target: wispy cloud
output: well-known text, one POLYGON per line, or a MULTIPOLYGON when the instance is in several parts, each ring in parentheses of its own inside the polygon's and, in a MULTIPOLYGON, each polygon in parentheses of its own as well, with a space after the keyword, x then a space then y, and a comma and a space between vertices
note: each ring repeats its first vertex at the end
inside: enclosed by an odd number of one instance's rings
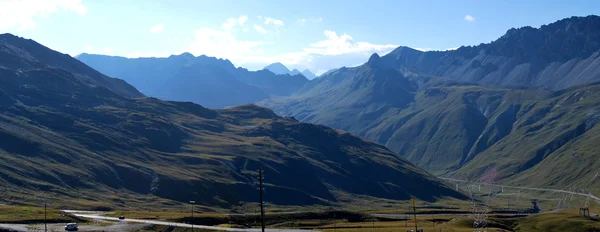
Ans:
POLYGON ((82 4, 81 0, 45 0, 41 1, 33 0, 23 0, 19 1, 7 0, 0 0, 0 29, 8 29, 16 27, 21 31, 31 29, 36 27, 36 19, 46 17, 51 14, 61 11, 70 12, 74 12, 80 15, 85 15, 87 12, 87 7, 82 4))
POLYGON ((426 52, 429 51, 447 51, 456 50, 460 47, 455 47, 444 49, 425 48, 414 47, 413 49, 420 51, 426 52))
POLYGON ((262 34, 266 34, 267 32, 265 29, 258 25, 254 24, 253 27, 256 31, 262 34))
POLYGON ((162 32, 164 29, 164 24, 160 23, 161 24, 158 24, 150 28, 150 32, 154 34, 156 34, 162 32))
POLYGON ((475 21, 475 17, 471 16, 473 15, 468 14, 464 16, 464 20, 471 22, 474 22, 475 21))
MULTIPOLYGON (((270 63, 280 62, 291 68, 308 69, 313 71, 326 70, 359 63, 364 63, 372 53, 385 54, 398 46, 391 44, 376 44, 364 41, 357 41, 349 35, 344 33, 340 34, 332 30, 323 31, 323 39, 301 46, 297 50, 284 53, 265 52, 266 45, 270 43, 269 41, 255 40, 239 37, 237 33, 243 33, 244 29, 254 30, 262 34, 269 32, 262 24, 252 24, 251 28, 248 24, 238 30, 232 30, 240 24, 239 18, 229 18, 220 27, 212 28, 201 28, 194 31, 193 38, 187 40, 181 39, 180 48, 176 51, 172 51, 172 54, 180 54, 184 52, 189 52, 197 56, 202 55, 228 59, 236 65, 252 69, 259 69, 270 63)), ((160 53, 153 54, 145 53, 132 53, 127 57, 156 56, 167 56, 170 54, 160 53)))
POLYGON ((264 43, 260 41, 237 40, 231 31, 227 30, 221 30, 209 28, 200 28, 194 32, 194 37, 192 42, 184 50, 192 53, 196 55, 200 55, 203 54, 208 56, 212 56, 220 58, 226 58, 232 60, 242 60, 246 57, 259 55, 263 52, 257 47, 264 43))
POLYGON ((237 25, 242 26, 247 22, 248 18, 247 16, 241 16, 237 18, 229 18, 222 24, 221 28, 224 30, 228 31, 232 29, 237 26, 237 25))
POLYGON ((399 46, 390 44, 379 45, 366 42, 355 42, 351 36, 347 34, 338 35, 335 31, 325 30, 324 34, 328 39, 311 44, 309 48, 305 48, 304 51, 310 53, 324 55, 338 55, 350 53, 371 53, 385 51, 393 49, 399 46))
POLYGON ((264 24, 268 25, 270 24, 280 26, 284 26, 284 22, 281 20, 276 19, 268 17, 265 17, 264 20, 264 24))
POLYGON ((246 21, 247 23, 248 17, 246 16, 240 16, 237 20, 240 26, 243 26, 245 23, 246 21))
POLYGON ((318 17, 316 18, 302 18, 297 20, 297 22, 303 24, 308 22, 309 23, 319 23, 323 21, 323 18, 322 17, 318 17))
POLYGON ((230 30, 235 26, 237 22, 236 23, 236 19, 232 18, 228 18, 226 22, 222 24, 221 28, 224 30, 230 30))

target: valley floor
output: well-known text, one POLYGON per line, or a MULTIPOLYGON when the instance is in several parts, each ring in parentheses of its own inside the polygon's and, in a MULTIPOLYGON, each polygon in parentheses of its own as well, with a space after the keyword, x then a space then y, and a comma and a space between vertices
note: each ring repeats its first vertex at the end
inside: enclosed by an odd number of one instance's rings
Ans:
MULTIPOLYGON (((387 215, 381 214, 376 216, 361 218, 359 222, 354 219, 335 217, 325 217, 318 219, 303 219, 304 215, 278 217, 278 219, 270 218, 267 225, 268 231, 307 231, 366 232, 387 232, 408 231, 415 228, 415 222, 412 216, 387 215)), ((600 230, 600 219, 596 217, 587 218, 578 215, 578 209, 572 208, 563 210, 531 215, 489 215, 487 231, 507 231, 530 232, 541 231, 550 232, 557 231, 566 232, 596 231, 600 230)), ((189 224, 174 222, 186 219, 169 218, 170 213, 149 212, 145 215, 139 211, 127 215, 125 220, 120 220, 111 216, 101 216, 94 212, 87 213, 79 212, 71 216, 82 219, 87 215, 88 220, 78 222, 81 231, 130 231, 143 232, 158 231, 187 232, 192 231, 189 224), (154 218, 158 215, 164 215, 165 219, 157 220, 146 218, 154 218)), ((473 231, 473 221, 470 215, 459 214, 454 215, 450 214, 440 215, 427 214, 423 215, 417 215, 417 227, 426 231, 449 231, 460 232, 473 231)), ((44 224, 39 222, 27 224, 21 223, 0 223, 0 231, 18 232, 25 231, 44 231, 44 224)), ((255 224, 252 229, 239 229, 240 225, 230 224, 232 222, 221 224, 216 227, 204 226, 195 226, 194 231, 261 231, 255 224)), ((49 223, 47 231, 64 231, 64 223, 49 223)), ((596 212, 599 208, 591 208, 590 211, 596 212)), ((113 215, 114 213, 108 212, 104 215, 113 215)), ((201 215, 197 217, 206 217, 201 215)))

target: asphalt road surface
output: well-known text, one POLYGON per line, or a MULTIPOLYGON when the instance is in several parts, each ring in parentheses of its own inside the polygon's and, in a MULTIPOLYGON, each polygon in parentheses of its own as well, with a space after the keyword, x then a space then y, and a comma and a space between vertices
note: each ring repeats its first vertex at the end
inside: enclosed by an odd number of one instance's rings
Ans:
MULTIPOLYGON (((140 230, 150 225, 148 224, 129 224, 124 222, 122 223, 117 223, 110 225, 104 226, 89 224, 83 225, 79 225, 79 231, 99 231, 114 232, 131 231, 140 230)), ((34 224, 36 225, 28 224, 0 224, 0 229, 11 231, 20 232, 45 232, 44 224, 34 224)), ((48 230, 46 231, 52 232, 65 231, 64 227, 66 223, 53 223, 47 225, 48 230)))
MULTIPOLYGON (((494 184, 476 183, 478 184, 490 186, 494 186, 506 188, 518 189, 527 190, 546 191, 562 193, 564 193, 581 196, 588 197, 600 203, 600 198, 597 197, 591 194, 587 194, 583 193, 564 190, 558 189, 543 188, 525 187, 517 186, 513 186, 494 184)), ((468 183, 469 181, 462 180, 450 178, 438 177, 439 178, 445 180, 456 182, 464 182, 468 183)))
MULTIPOLYGON (((75 213, 74 215, 78 217, 93 219, 111 221, 121 221, 139 223, 146 224, 161 225, 179 227, 190 228, 193 226, 190 224, 178 223, 159 221, 153 220, 131 219, 125 219, 121 220, 115 217, 108 217, 99 215, 83 214, 79 214, 75 213)), ((261 231, 261 229, 251 229, 229 228, 215 226, 193 225, 194 228, 202 229, 206 229, 226 231, 241 231, 254 232, 261 231)), ((264 231, 277 232, 301 232, 312 231, 310 230, 287 229, 267 229, 264 231)))

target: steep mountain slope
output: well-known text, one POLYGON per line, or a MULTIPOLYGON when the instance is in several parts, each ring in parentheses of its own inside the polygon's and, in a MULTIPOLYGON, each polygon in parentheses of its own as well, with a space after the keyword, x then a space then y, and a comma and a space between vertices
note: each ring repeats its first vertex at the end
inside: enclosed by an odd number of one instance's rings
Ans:
MULTIPOLYGON (((433 173, 472 179, 477 179, 490 170, 497 170, 497 181, 533 186, 565 187, 575 185, 582 187, 594 176, 600 163, 594 153, 594 147, 599 141, 597 123, 600 119, 600 83, 556 92, 538 89, 517 89, 483 86, 449 81, 444 79, 404 73, 381 64, 383 60, 374 54, 367 64, 354 68, 343 68, 310 82, 296 94, 290 97, 261 102, 279 114, 292 116, 298 120, 322 124, 345 130, 385 145, 403 157, 433 173)), ((594 184, 595 189, 600 189, 600 185, 594 184)))
POLYGON ((500 178, 505 178, 505 182, 561 188, 586 188, 589 183, 596 190, 600 190, 600 186, 597 181, 590 182, 600 167, 600 161, 597 156, 597 145, 600 141, 600 128, 597 124, 600 120, 600 84, 595 84, 589 86, 574 88, 554 93, 549 97, 530 106, 516 111, 518 116, 513 124, 505 126, 511 132, 501 140, 495 143, 453 174, 474 178, 480 175, 487 169, 494 169, 500 178))
POLYGON ((567 18, 539 28, 526 27, 508 30, 505 35, 493 42, 476 46, 461 47, 452 51, 439 51, 423 52, 405 47, 399 47, 384 57, 387 64, 393 67, 404 69, 423 74, 445 77, 450 79, 474 83, 513 86, 541 87, 553 90, 557 90, 600 80, 600 16, 595 16, 567 18))
POLYGON ((439 174, 454 170, 500 139, 508 133, 504 127, 512 123, 516 109, 532 103, 538 99, 551 93, 538 90, 515 90, 485 87, 451 82, 438 78, 411 75, 407 77, 397 70, 388 68, 382 64, 382 60, 375 53, 365 65, 354 68, 342 68, 316 80, 311 81, 291 97, 262 102, 261 104, 271 108, 278 114, 294 116, 297 120, 327 125, 341 129, 383 144, 412 162, 432 172, 439 174))
MULTIPOLYGON (((295 94, 289 97, 265 101, 259 104, 272 108, 277 114, 292 116, 301 121, 317 123, 342 129, 385 145, 401 156, 435 174, 476 179, 488 171, 497 171, 499 181, 518 184, 561 187, 583 184, 595 175, 598 164, 592 144, 598 143, 596 114, 600 99, 596 92, 599 87, 596 83, 554 92, 531 86, 559 89, 578 84, 589 83, 600 78, 597 60, 600 48, 600 16, 567 18, 538 29, 528 27, 510 30, 506 35, 494 42, 473 47, 462 47, 455 51, 427 52, 401 47, 383 57, 373 55, 367 63, 355 68, 343 68, 330 72, 308 83, 295 94)), ((600 190, 600 185, 594 183, 594 187, 600 190)))
POLYGON ((270 96, 289 96, 309 80, 300 75, 293 76, 287 75, 276 75, 270 72, 261 71, 253 72, 240 68, 235 68, 231 61, 204 56, 195 57, 191 54, 185 53, 164 58, 141 58, 131 59, 119 57, 85 54, 76 57, 80 60, 106 74, 121 78, 131 83, 147 95, 168 100, 191 101, 212 108, 221 108, 236 105, 251 103, 268 98, 270 96))
POLYGON ((125 98, 101 86, 89 85, 67 70, 42 65, 31 69, 2 66, 0 71, 0 158, 0 200, 4 202, 36 202, 41 196, 52 199, 56 208, 68 203, 68 207, 95 206, 139 207, 143 205, 157 205, 172 206, 176 202, 187 202, 192 199, 203 205, 227 207, 246 201, 256 202, 256 170, 260 164, 265 168, 266 200, 277 205, 333 204, 342 200, 339 196, 360 195, 392 199, 408 199, 412 195, 424 200, 433 201, 441 197, 463 197, 429 174, 396 155, 382 146, 324 126, 302 123, 290 118, 279 117, 270 110, 252 105, 247 105, 221 110, 210 110, 192 103, 163 101, 153 98, 125 98))
POLYGON ((122 80, 106 76, 102 74, 82 63, 72 58, 68 55, 56 52, 32 40, 25 39, 9 34, 0 34, 0 66, 11 69, 34 69, 45 66, 51 66, 66 70, 71 73, 79 80, 87 84, 105 87, 118 94, 125 97, 142 97, 143 95, 130 85, 122 80))

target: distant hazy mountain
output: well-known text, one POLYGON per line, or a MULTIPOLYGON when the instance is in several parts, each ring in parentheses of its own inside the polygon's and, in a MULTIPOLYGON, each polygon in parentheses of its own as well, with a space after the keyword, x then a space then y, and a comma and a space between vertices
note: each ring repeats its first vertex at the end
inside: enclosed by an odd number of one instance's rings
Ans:
POLYGON ((595 16, 567 18, 539 28, 527 27, 508 30, 505 35, 493 42, 476 46, 461 47, 457 50, 421 52, 407 47, 400 47, 383 57, 388 66, 412 71, 418 73, 444 77, 449 79, 475 83, 508 86, 517 86, 540 87, 556 90, 600 80, 600 17, 595 16))
POLYGON ((313 79, 316 78, 316 75, 310 71, 306 69, 302 71, 301 74, 305 76, 305 77, 309 79, 313 79))
POLYGON ((69 55, 56 52, 32 40, 19 37, 9 34, 0 34, 0 68, 17 69, 34 69, 47 66, 65 70, 72 74, 75 78, 83 83, 103 87, 108 89, 124 97, 142 97, 143 95, 130 85, 124 81, 119 79, 109 77, 89 67, 85 64, 69 56, 69 55))
POLYGON ((600 84, 563 89, 564 87, 598 80, 600 47, 597 36, 600 31, 598 16, 566 19, 539 29, 527 28, 511 30, 499 40, 474 47, 462 47, 455 51, 435 52, 422 52, 402 46, 383 58, 375 54, 363 65, 353 68, 339 68, 309 82, 290 97, 266 101, 261 103, 282 115, 292 116, 299 120, 335 127, 383 144, 403 157, 435 174, 462 175, 475 179, 490 171, 497 172, 499 181, 511 181, 521 184, 564 187, 588 181, 600 166, 600 160, 595 157, 593 145, 600 143, 599 120, 600 84), (562 90, 552 91, 530 86, 536 86, 562 90))
POLYGON ((282 75, 276 75, 270 72, 252 72, 245 69, 238 69, 230 61, 201 55, 196 57, 189 53, 184 53, 180 55, 174 55, 167 58, 141 58, 131 59, 120 57, 85 54, 76 57, 80 60, 94 68, 108 75, 121 78, 132 84, 145 94, 149 96, 157 97, 168 100, 191 101, 212 108, 219 108, 256 102, 274 96, 288 96, 305 84, 308 80, 301 75, 291 76, 286 74, 282 75))
MULTIPOLYGON (((372 198, 406 200, 413 196, 429 202, 448 197, 465 198, 462 194, 455 191, 436 178, 380 145, 328 127, 298 122, 294 119, 277 116, 270 110, 252 105, 244 105, 221 110, 211 110, 189 102, 171 102, 150 98, 126 98, 100 85, 91 84, 89 79, 102 78, 110 80, 74 59, 48 49, 24 51, 22 45, 34 42, 15 37, 0 42, 0 185, 4 189, 1 196, 3 204, 28 205, 39 203, 41 195, 57 208, 118 208, 169 207, 187 203, 191 199, 204 206, 230 208, 242 202, 257 202, 256 191, 257 168, 262 165, 265 175, 265 200, 271 205, 329 205, 372 198)), ((178 69, 171 77, 183 83, 193 83, 186 78, 202 78, 209 87, 195 86, 194 91, 202 92, 220 88, 221 83, 236 85, 240 83, 229 78, 227 64, 215 59, 209 59, 205 62, 197 62, 178 69)), ((174 59, 187 59, 192 57, 178 57, 174 59)))
POLYGON ((300 74, 302 73, 298 70, 296 69, 294 69, 288 73, 291 75, 295 75, 300 74))
POLYGON ((307 69, 303 70, 302 72, 296 69, 294 69, 291 71, 284 65, 280 63, 274 63, 264 67, 264 69, 268 70, 276 74, 283 74, 296 75, 300 74, 309 79, 313 79, 317 76, 316 75, 307 69))
POLYGON ((284 65, 278 62, 276 63, 274 63, 266 66, 262 69, 266 69, 276 74, 289 74, 291 71, 284 65))

